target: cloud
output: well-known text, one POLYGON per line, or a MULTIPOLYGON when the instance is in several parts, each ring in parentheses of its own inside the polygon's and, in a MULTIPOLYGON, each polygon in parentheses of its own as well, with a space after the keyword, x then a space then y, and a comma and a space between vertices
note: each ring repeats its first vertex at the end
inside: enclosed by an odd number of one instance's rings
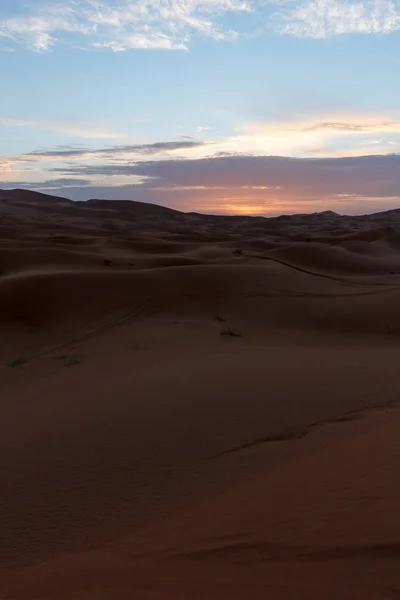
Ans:
POLYGON ((97 175, 108 176, 134 176, 144 178, 139 187, 155 189, 193 189, 198 188, 243 189, 283 191, 287 194, 302 195, 311 197, 337 194, 352 194, 377 197, 391 197, 400 194, 400 154, 379 156, 374 155, 355 158, 302 159, 274 156, 238 156, 211 158, 195 160, 175 160, 153 161, 122 165, 84 165, 67 168, 54 168, 53 171, 78 176, 88 177, 97 175))
POLYGON ((281 33, 299 37, 306 37, 319 39, 346 34, 387 34, 400 29, 400 9, 398 1, 388 0, 368 0, 353 2, 341 0, 309 0, 304 3, 296 4, 294 8, 277 16, 278 28, 281 33))
POLYGON ((42 189, 49 188, 58 188, 60 187, 65 188, 75 186, 88 186, 92 184, 92 182, 90 179, 78 178, 59 178, 57 179, 49 180, 42 182, 36 182, 33 184, 31 184, 31 187, 42 189))
POLYGON ((10 165, 10 161, 7 159, 0 158, 0 171, 8 169, 10 165))
POLYGON ((70 123, 61 121, 25 118, 20 118, 0 116, 0 125, 20 127, 27 127, 42 130, 56 132, 70 136, 78 136, 79 138, 110 139, 117 137, 117 133, 100 125, 85 123, 70 123))
POLYGON ((302 130, 304 132, 315 132, 322 131, 334 133, 357 133, 388 132, 392 133, 396 132, 400 132, 400 121, 386 121, 374 122, 372 119, 371 123, 367 121, 363 122, 361 118, 361 122, 348 122, 344 121, 340 122, 320 122, 307 127, 302 130))
POLYGON ((74 159, 83 157, 98 156, 109 158, 122 155, 160 155, 179 150, 186 150, 199 147, 204 146, 206 142, 191 140, 179 140, 181 141, 158 142, 146 144, 127 145, 93 149, 83 148, 65 148, 34 151, 26 154, 21 158, 66 159, 74 159))
MULTIPOLYGON (((230 13, 249 11, 251 7, 243 0, 78 0, 67 0, 61 3, 52 1, 36 3, 31 0, 27 7, 19 6, 24 12, 12 16, 0 18, 0 35, 22 44, 35 51, 48 51, 58 43, 78 44, 91 47, 103 47, 117 52, 134 48, 149 49, 186 49, 193 34, 220 40, 228 40, 236 37, 236 32, 221 27, 219 23, 221 16, 230 13)), ((16 2, 16 9, 20 3, 16 2)))
POLYGON ((62 188, 63 189, 74 186, 78 186, 83 187, 91 185, 92 183, 91 179, 77 178, 59 178, 51 180, 33 182, 19 181, 8 181, 2 184, 3 189, 14 189, 19 187, 32 189, 36 190, 53 189, 55 188, 58 189, 62 188))
POLYGON ((0 184, 2 185, 15 178, 23 176, 22 173, 26 174, 32 169, 28 168, 30 167, 21 169, 18 165, 16 169, 14 163, 17 162, 8 158, 0 157, 0 184))
MULTIPOLYGON (((239 15, 249 12, 255 12, 262 31, 274 30, 284 35, 319 39, 346 34, 387 34, 400 29, 400 12, 398 0, 305 0, 216 0, 66 0, 62 2, 55 0, 15 0, 13 13, 0 15, 0 36, 38 52, 48 52, 59 43, 77 48, 102 48, 117 52, 133 49, 186 50, 194 36, 201 36, 220 41, 236 40, 240 33, 224 26, 224 17, 234 14, 239 15)), ((260 34, 259 24, 256 31, 246 31, 247 38, 260 34)))
MULTIPOLYGON (((218 143, 214 143, 212 147, 215 152, 231 153, 236 152, 259 155, 274 154, 304 157, 327 156, 331 155, 342 156, 349 156, 365 154, 369 153, 365 146, 367 141, 381 137, 381 145, 376 150, 376 154, 396 151, 396 144, 400 151, 397 141, 400 130, 400 118, 395 116, 391 117, 369 114, 333 114, 297 118, 267 122, 248 123, 238 129, 236 133, 218 143), (389 148, 389 142, 394 142, 393 147, 389 148)), ((210 144, 207 149, 211 150, 210 144)))

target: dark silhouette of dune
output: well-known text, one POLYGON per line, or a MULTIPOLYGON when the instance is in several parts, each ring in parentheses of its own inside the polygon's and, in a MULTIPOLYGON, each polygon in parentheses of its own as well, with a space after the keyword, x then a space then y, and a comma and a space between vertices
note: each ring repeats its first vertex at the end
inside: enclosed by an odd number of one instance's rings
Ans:
MULTIPOLYGON (((317 213, 285 215, 277 217, 260 217, 237 215, 211 215, 196 213, 186 213, 170 208, 154 204, 127 200, 108 200, 94 199, 76 202, 63 198, 25 189, 7 190, 0 190, 0 208, 21 206, 21 213, 24 206, 34 208, 40 211, 44 206, 50 215, 61 212, 72 215, 103 219, 107 217, 130 221, 142 218, 170 218, 186 224, 205 223, 221 227, 229 225, 236 228, 250 228, 259 228, 260 233, 270 231, 274 233, 292 236, 321 236, 325 232, 332 236, 332 243, 354 239, 369 241, 388 235, 395 230, 396 226, 400 226, 400 208, 368 215, 352 216, 340 215, 332 211, 325 211, 317 213)), ((330 241, 326 238, 314 241, 330 241)))

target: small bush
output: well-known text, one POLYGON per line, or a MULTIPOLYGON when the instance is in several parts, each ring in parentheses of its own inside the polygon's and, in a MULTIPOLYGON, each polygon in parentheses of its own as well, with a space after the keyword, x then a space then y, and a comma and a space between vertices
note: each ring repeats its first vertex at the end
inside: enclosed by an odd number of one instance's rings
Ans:
POLYGON ((18 357, 6 365, 9 367, 13 368, 21 366, 28 363, 28 360, 24 357, 20 356, 22 357, 18 357))
POLYGON ((230 329, 227 329, 221 330, 220 335, 223 336, 240 337, 240 338, 244 337, 242 333, 238 332, 235 331, 229 328, 230 329))

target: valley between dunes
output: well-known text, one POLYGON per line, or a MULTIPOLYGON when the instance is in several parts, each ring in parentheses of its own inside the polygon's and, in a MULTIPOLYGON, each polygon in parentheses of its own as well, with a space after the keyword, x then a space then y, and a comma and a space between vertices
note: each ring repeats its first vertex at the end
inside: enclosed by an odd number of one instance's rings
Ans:
POLYGON ((286 216, 273 219, 186 214, 151 205, 97 200, 81 203, 19 190, 0 192, 0 474, 0 599, 9 600, 197 599, 358 600, 400 599, 400 393, 400 210, 355 218, 328 213, 286 216))

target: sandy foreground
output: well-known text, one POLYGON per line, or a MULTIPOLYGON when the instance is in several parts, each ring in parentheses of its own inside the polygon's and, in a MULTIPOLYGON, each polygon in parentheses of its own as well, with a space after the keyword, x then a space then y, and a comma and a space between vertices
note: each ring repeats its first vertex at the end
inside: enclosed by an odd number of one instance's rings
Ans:
POLYGON ((234 599, 314 600, 400 599, 400 354, 400 210, 366 217, 339 217, 333 213, 272 219, 211 217, 184 214, 149 205, 93 201, 84 204, 25 192, 0 192, 0 598, 5 600, 234 599))

